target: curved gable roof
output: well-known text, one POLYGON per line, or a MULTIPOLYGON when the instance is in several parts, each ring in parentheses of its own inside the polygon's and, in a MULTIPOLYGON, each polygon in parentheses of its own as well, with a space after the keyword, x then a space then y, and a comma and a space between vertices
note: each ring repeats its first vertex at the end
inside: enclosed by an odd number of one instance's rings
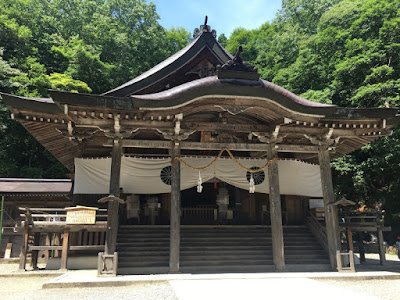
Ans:
POLYGON ((209 50, 209 54, 221 64, 223 64, 227 61, 232 58, 232 55, 222 47, 210 32, 205 32, 196 38, 188 45, 173 55, 139 76, 116 88, 102 94, 102 95, 109 96, 123 97, 138 93, 140 91, 153 85, 176 72, 184 66, 198 57, 202 51, 206 48, 209 50))

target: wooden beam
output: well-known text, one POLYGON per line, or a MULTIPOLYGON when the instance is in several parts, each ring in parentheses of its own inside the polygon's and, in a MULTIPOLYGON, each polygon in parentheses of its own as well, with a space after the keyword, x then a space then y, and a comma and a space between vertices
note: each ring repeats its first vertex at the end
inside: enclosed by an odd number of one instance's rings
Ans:
POLYGON ((240 124, 221 123, 215 122, 196 122, 194 121, 190 122, 186 122, 182 121, 181 125, 183 129, 189 129, 199 131, 221 131, 228 132, 226 131, 241 132, 247 132, 245 133, 264 131, 271 131, 271 127, 267 125, 262 125, 240 124))
MULTIPOLYGON (((273 251, 273 259, 276 269, 280 271, 285 269, 284 249, 283 232, 282 220, 281 203, 281 199, 279 187, 279 182, 278 165, 277 160, 268 166, 269 192, 270 211, 271 225, 272 243, 273 251)), ((267 157, 269 161, 277 155, 274 143, 270 143, 266 146, 268 153, 267 157)))
POLYGON ((330 163, 330 159, 328 147, 324 146, 319 146, 319 150, 318 155, 320 168, 322 189, 323 197, 324 199, 326 228, 327 232, 329 253, 330 262, 332 270, 336 270, 337 265, 336 254, 337 250, 340 250, 339 228, 338 221, 337 207, 338 206, 334 205, 335 199, 333 189, 332 177, 330 163))
POLYGON ((180 266, 180 209, 181 203, 180 186, 180 161, 173 158, 180 156, 180 146, 178 141, 174 140, 172 142, 171 156, 173 162, 171 168, 171 202, 170 225, 170 257, 169 264, 170 272, 173 273, 179 272, 180 266))
MULTIPOLYGON (((171 130, 174 126, 174 123, 171 121, 167 121, 145 120, 121 120, 121 126, 132 128, 153 129, 165 129, 170 128, 171 130)), ((98 128, 109 129, 114 126, 114 119, 112 118, 107 119, 107 118, 102 119, 80 118, 75 117, 73 122, 77 128, 98 128)))
MULTIPOLYGON (((226 147, 227 148, 233 151, 240 151, 265 152, 266 150, 265 144, 245 143, 224 143, 202 142, 193 142, 181 141, 180 144, 180 149, 191 150, 213 150, 217 151, 222 149, 226 147)), ((122 140, 122 147, 129 148, 141 148, 166 149, 170 149, 171 145, 171 141, 157 140, 159 141, 151 140, 122 140)), ((277 151, 280 152, 305 153, 318 153, 318 147, 311 145, 299 145, 279 144, 277 151)), ((107 143, 102 146, 108 147, 112 147, 112 141, 108 141, 107 143)))

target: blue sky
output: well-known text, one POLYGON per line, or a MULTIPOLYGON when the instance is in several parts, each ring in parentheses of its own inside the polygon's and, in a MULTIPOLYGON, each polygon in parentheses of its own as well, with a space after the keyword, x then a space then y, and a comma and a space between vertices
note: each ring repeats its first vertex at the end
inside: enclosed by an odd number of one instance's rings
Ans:
POLYGON ((209 26, 217 31, 217 35, 224 33, 228 38, 233 30, 238 27, 242 27, 248 29, 254 29, 259 27, 264 23, 273 19, 276 13, 281 7, 281 0, 211 0, 199 0, 195 1, 191 0, 151 0, 156 6, 156 10, 160 17, 159 23, 167 29, 173 27, 183 27, 188 31, 192 33, 194 29, 204 23, 204 19, 207 14, 209 26))

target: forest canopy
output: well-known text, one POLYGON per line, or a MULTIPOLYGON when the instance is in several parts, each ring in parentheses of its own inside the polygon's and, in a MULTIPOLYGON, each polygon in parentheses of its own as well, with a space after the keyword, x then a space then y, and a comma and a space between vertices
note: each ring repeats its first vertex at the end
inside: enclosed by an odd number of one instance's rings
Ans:
MULTIPOLYGON (((1 0, 0 5, 0 91, 24 96, 48 97, 48 88, 88 93, 101 93, 117 86, 142 73, 182 48, 190 41, 191 34, 181 27, 166 29, 158 24, 159 16, 153 3, 139 0, 1 0)), ((219 42, 233 54, 241 44, 244 50, 242 56, 247 61, 258 68, 262 78, 273 82, 309 100, 351 107, 400 107, 400 0, 282 0, 282 7, 273 21, 267 22, 257 29, 237 28, 228 39, 223 33, 218 36, 219 42)), ((390 213, 386 214, 387 221, 395 227, 395 232, 400 232, 400 202, 397 198, 400 192, 400 130, 396 128, 392 136, 379 139, 357 151, 332 162, 336 194, 369 206, 380 204, 390 213)), ((8 110, 0 102, 0 177, 23 177, 44 178, 65 177, 66 170, 17 123, 10 119, 8 110)))

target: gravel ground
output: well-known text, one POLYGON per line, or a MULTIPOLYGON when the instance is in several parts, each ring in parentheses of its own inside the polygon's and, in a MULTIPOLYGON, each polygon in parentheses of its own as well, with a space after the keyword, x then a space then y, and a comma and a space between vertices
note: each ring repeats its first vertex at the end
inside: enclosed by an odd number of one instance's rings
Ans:
MULTIPOLYGON (((372 280, 358 280, 354 281, 352 280, 348 281, 344 280, 316 280, 322 282, 331 286, 334 286, 349 290, 358 294, 360 293, 369 295, 374 296, 378 299, 389 300, 396 300, 400 299, 400 280, 381 280, 376 279, 372 280)), ((337 299, 346 299, 346 295, 341 295, 344 296, 337 299)), ((364 299, 361 296, 360 299, 364 299)))
MULTIPOLYGON (((228 299, 232 300, 237 299, 296 299, 319 300, 355 298, 366 300, 396 300, 400 299, 400 279, 371 280, 315 279, 299 278, 245 279, 197 280, 172 280, 168 282, 136 283, 130 286, 115 287, 42 289, 43 284, 56 276, 34 276, 38 272, 29 272, 32 276, 0 276, 0 299, 54 299, 61 300, 66 299, 70 300, 79 299, 130 299, 147 300, 160 299, 164 300, 228 299)), ((19 272, 17 263, 0 263, 0 274, 15 274, 19 272)), ((398 264, 399 260, 396 256, 387 256, 388 261, 398 264)), ((366 257, 372 260, 377 259, 376 255, 371 254, 366 257)))
POLYGON ((147 300, 156 300, 160 299, 171 300, 177 300, 175 293, 168 282, 145 283, 141 283, 130 286, 122 287, 79 288, 46 289, 42 289, 42 284, 50 280, 53 277, 42 277, 20 278, 4 277, 0 279, 0 291, 1 299, 14 299, 18 300, 23 299, 48 299, 52 300, 95 299, 124 299, 147 300))
POLYGON ((359 280, 355 281, 335 280, 287 279, 267 279, 259 280, 255 279, 229 280, 208 280, 172 281, 172 285, 167 282, 139 283, 131 286, 121 287, 86 288, 41 289, 42 284, 48 281, 52 277, 42 277, 22 278, 2 277, 0 281, 1 299, 53 299, 61 300, 66 299, 70 300, 77 299, 113 299, 164 300, 209 299, 272 299, 297 299, 345 299, 348 295, 352 298, 356 295, 361 299, 369 299, 398 300, 400 293, 400 280, 359 280), (323 296, 320 291, 330 291, 327 295, 323 296), (287 290, 281 288, 286 286, 291 288, 287 290))

